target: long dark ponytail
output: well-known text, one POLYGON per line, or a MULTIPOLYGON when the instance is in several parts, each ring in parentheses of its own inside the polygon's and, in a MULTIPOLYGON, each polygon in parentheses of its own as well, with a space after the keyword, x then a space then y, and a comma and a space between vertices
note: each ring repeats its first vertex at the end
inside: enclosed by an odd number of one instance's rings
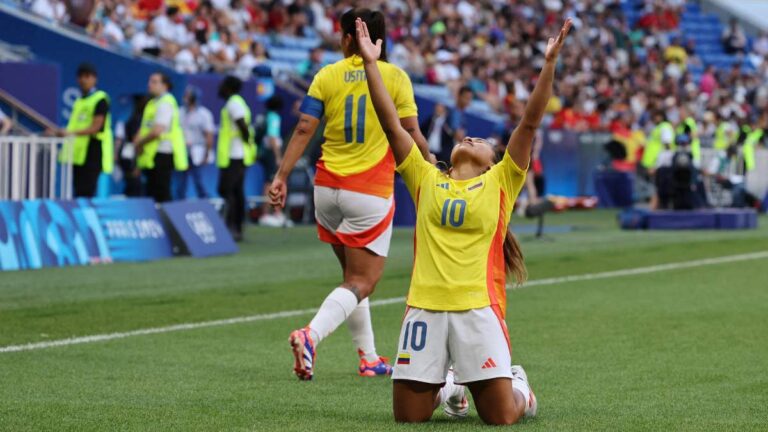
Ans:
POLYGON ((379 39, 383 41, 380 60, 387 62, 386 26, 384 14, 379 11, 375 11, 365 8, 353 8, 341 15, 340 24, 342 31, 342 35, 352 35, 352 51, 355 53, 360 53, 357 44, 355 20, 360 17, 367 25, 370 35, 371 40, 374 42, 379 39))
POLYGON ((521 247, 516 237, 512 232, 508 230, 504 242, 503 247, 505 266, 507 273, 512 276, 515 280, 516 285, 521 285, 527 280, 527 269, 525 265, 524 258, 521 247))

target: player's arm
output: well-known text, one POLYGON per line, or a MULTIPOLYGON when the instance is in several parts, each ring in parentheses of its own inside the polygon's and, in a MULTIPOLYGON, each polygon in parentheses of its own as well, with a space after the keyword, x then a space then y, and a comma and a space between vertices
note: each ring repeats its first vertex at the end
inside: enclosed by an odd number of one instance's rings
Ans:
POLYGON ((245 121, 245 117, 241 118, 240 118, 235 121, 236 125, 237 126, 240 133, 241 140, 245 143, 248 143, 250 139, 250 134, 248 126, 245 121))
POLYGON ((373 105, 380 123, 392 149, 397 164, 402 163, 411 151, 414 141, 410 134, 402 126, 394 103, 386 88, 377 64, 381 52, 382 40, 377 40, 375 44, 371 41, 367 26, 359 17, 356 21, 356 30, 360 54, 364 61, 364 66, 367 77, 367 82, 373 105))
POLYGON ((306 149, 320 122, 320 118, 305 113, 301 113, 296 127, 289 142, 284 154, 278 170, 268 192, 269 196, 270 205, 282 208, 284 207, 287 194, 287 187, 286 182, 287 178, 306 149))
POLYGON ((517 166, 524 168, 528 166, 534 137, 543 117, 546 107, 551 97, 556 65, 560 50, 573 22, 569 18, 564 24, 557 38, 549 38, 545 54, 545 64, 541 71, 535 87, 531 94, 522 119, 511 135, 507 147, 507 151, 517 166))
POLYGON ((430 153, 428 143, 421 131, 417 116, 413 116, 411 117, 401 118, 400 121, 401 126, 408 132, 419 149, 424 159, 429 161, 434 164, 437 162, 436 157, 430 153))

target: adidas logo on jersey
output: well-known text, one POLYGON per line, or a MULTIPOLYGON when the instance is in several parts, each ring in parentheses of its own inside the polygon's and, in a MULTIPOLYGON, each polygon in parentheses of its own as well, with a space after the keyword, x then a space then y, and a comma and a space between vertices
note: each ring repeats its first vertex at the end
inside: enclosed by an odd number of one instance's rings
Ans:
POLYGON ((481 368, 481 369, 485 369, 496 368, 497 366, 493 359, 492 358, 488 358, 481 368))
POLYGON ((447 190, 449 189, 449 183, 440 183, 436 186, 447 190))

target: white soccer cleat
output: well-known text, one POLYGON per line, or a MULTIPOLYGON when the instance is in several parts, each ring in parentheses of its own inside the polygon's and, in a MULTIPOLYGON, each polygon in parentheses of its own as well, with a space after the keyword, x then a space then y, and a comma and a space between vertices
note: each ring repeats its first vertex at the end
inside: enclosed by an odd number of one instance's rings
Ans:
POLYGON ((469 411, 469 403, 465 393, 465 386, 454 383, 454 373, 452 369, 450 369, 446 377, 446 383, 441 392, 443 392, 443 396, 444 412, 449 416, 457 418, 463 418, 467 416, 469 411))
POLYGON ((513 388, 520 391, 527 388, 528 396, 526 397, 527 405, 524 413, 525 417, 535 417, 537 410, 537 401, 534 393, 531 389, 530 385, 528 381, 527 375, 522 366, 518 365, 514 365, 510 368, 512 369, 513 388))

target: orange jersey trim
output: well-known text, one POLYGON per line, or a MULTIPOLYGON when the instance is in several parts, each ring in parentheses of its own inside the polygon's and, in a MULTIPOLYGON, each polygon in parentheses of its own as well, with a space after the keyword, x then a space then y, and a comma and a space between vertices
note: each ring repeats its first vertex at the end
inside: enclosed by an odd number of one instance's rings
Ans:
POLYGON ((315 178, 315 185, 345 190, 372 195, 384 198, 388 198, 393 195, 394 185, 394 181, 395 163, 392 151, 389 148, 383 159, 378 163, 369 169, 359 173, 348 175, 343 175, 335 173, 326 167, 322 159, 317 162, 317 170, 315 178))
POLYGON ((503 189, 500 193, 500 206, 497 227, 490 248, 487 262, 486 277, 487 289, 490 302, 491 305, 496 305, 500 308, 501 318, 504 319, 506 308, 506 272, 504 258, 504 242, 507 229, 505 221, 506 207, 505 195, 503 189))
POLYGON ((358 233, 342 233, 337 231, 335 235, 340 242, 346 246, 356 248, 362 248, 371 243, 379 237, 388 229, 392 222, 394 214, 395 208, 394 200, 393 200, 388 213, 380 222, 365 231, 358 233))

